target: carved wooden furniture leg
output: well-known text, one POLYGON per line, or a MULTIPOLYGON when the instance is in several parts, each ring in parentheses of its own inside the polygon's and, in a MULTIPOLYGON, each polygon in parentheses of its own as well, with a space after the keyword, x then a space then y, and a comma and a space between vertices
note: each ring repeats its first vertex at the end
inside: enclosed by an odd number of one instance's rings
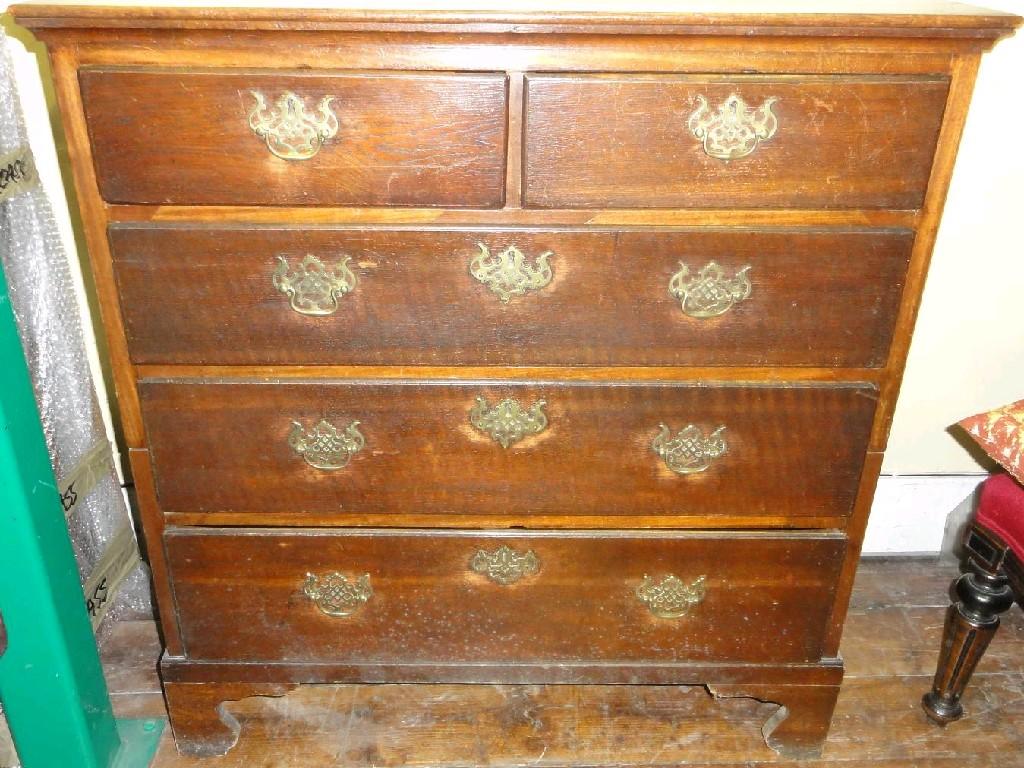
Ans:
POLYGON ((780 709, 766 720, 761 729, 767 746, 784 757, 801 759, 819 757, 826 739, 840 688, 838 684, 832 685, 778 685, 726 684, 722 685, 708 685, 708 690, 718 698, 750 697, 761 701, 781 704, 780 709))
POLYGON ((940 654, 932 689, 922 698, 922 706, 930 719, 941 725, 957 720, 964 714, 960 699, 974 671, 1000 624, 999 615, 1009 609, 1014 601, 1014 593, 1009 584, 1005 569, 1013 555, 999 538, 977 523, 969 529, 965 544, 968 571, 956 581, 956 591, 959 601, 948 610, 940 654))
POLYGON ((170 722, 177 748, 182 754, 203 757, 223 755, 236 744, 241 730, 238 720, 225 709, 226 703, 256 696, 282 696, 296 686, 289 684, 238 683, 187 683, 164 681, 164 692, 170 722))

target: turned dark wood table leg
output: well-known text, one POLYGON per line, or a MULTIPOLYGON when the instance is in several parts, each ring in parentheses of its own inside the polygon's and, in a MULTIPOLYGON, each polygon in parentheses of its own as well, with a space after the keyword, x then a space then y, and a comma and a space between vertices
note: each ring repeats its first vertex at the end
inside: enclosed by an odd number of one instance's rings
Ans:
POLYGON ((977 665, 1000 624, 999 615, 1009 609, 1015 600, 1005 575, 987 572, 971 559, 968 572, 961 576, 956 583, 957 603, 950 607, 946 620, 942 645, 932 690, 923 697, 922 705, 929 718, 941 725, 957 720, 964 714, 960 699, 977 665))

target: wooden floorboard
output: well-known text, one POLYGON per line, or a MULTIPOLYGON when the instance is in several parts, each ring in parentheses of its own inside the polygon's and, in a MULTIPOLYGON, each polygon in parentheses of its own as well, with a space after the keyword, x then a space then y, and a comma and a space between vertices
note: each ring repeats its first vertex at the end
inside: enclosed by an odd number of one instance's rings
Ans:
MULTIPOLYGON (((228 705, 243 727, 238 745, 225 758, 199 759, 179 757, 168 734, 163 740, 153 768, 428 768, 592 766, 598 768, 634 766, 716 768, 798 765, 808 768, 987 768, 1024 766, 1024 612, 1012 609, 963 700, 969 717, 942 730, 927 722, 918 704, 933 672, 950 583, 957 573, 956 564, 928 559, 868 560, 860 568, 841 649, 848 668, 828 741, 821 760, 789 763, 764 746, 758 729, 775 707, 747 699, 715 700, 703 687, 387 685, 302 686, 282 698, 255 698, 228 705)), ((101 644, 116 714, 120 716, 158 716, 164 712, 154 665, 160 649, 153 623, 125 621, 108 632, 101 644)))

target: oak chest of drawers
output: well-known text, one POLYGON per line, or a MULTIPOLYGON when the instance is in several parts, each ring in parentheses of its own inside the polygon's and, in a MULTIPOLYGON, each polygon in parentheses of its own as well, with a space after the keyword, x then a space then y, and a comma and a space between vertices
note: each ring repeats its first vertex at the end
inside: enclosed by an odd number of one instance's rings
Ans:
POLYGON ((1015 17, 949 7, 902 15, 623 14, 173 10, 21 6, 15 16, 49 45, 167 644, 161 671, 179 749, 208 755, 229 749, 238 731, 219 703, 323 681, 706 684, 715 695, 752 696, 784 705, 764 728, 770 747, 796 755, 821 749, 842 675, 838 641, 928 261, 980 54, 1016 26, 1015 17))

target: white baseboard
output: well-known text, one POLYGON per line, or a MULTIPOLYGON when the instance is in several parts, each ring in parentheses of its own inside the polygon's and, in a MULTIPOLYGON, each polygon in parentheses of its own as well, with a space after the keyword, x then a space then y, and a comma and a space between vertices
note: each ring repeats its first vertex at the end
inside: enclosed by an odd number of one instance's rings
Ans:
POLYGON ((948 520, 951 525, 958 525, 970 509, 976 487, 988 476, 984 474, 961 475, 882 475, 879 480, 862 550, 864 554, 938 553, 949 546, 943 547, 948 520))

